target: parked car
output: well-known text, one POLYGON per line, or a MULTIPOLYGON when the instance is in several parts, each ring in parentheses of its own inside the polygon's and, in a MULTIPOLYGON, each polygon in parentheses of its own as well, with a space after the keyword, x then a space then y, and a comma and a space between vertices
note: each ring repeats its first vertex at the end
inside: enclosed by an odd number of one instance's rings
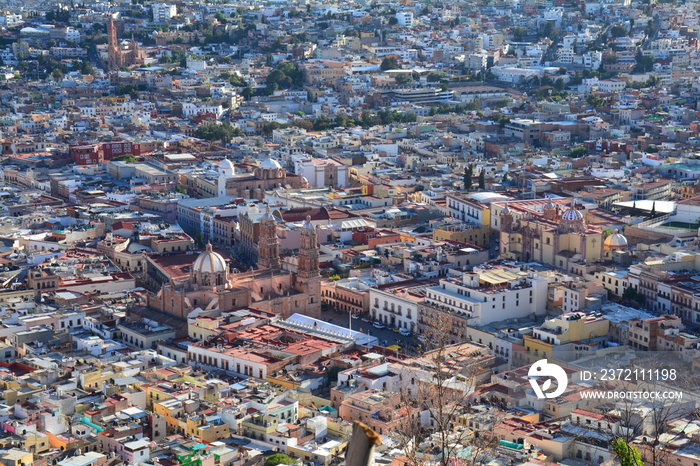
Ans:
POLYGON ((371 319, 368 315, 361 318, 362 321, 367 323, 371 322, 371 319))
POLYGON ((378 322, 374 322, 373 325, 375 328, 380 329, 384 329, 385 327, 384 325, 378 322))
POLYGON ((410 336, 411 334, 410 330, 403 328, 399 330, 399 333, 404 336, 410 336))
POLYGON ((392 332, 393 331, 398 333, 399 331, 399 329, 397 328, 392 328, 392 332))
POLYGON ((358 320, 356 319, 360 319, 359 315, 355 314, 352 314, 352 318, 358 320))

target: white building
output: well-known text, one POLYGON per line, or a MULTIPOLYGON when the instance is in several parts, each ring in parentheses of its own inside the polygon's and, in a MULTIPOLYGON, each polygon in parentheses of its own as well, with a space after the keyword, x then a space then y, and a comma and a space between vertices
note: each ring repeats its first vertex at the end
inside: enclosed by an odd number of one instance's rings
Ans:
POLYGON ((347 166, 332 159, 316 158, 312 159, 296 153, 293 157, 295 173, 304 177, 308 182, 310 188, 322 188, 327 186, 331 186, 341 188, 348 186, 348 168, 347 166))
POLYGON ((497 77, 501 81, 511 83, 519 83, 530 78, 542 74, 540 70, 535 68, 518 68, 510 66, 494 66, 491 70, 497 77))
MULTIPOLYGON (((509 198, 500 194, 489 192, 483 192, 464 195, 449 193, 445 196, 448 213, 450 217, 469 223, 479 225, 488 225, 490 208, 490 202, 508 200, 509 198)), ((473 172, 478 173, 478 168, 473 172)))
POLYGON ((473 272, 466 273, 460 278, 449 278, 440 280, 440 285, 427 289, 426 302, 434 306, 446 308, 466 316, 470 325, 482 325, 514 318, 522 318, 534 314, 543 315, 546 311, 548 280, 540 277, 533 271, 524 271, 517 267, 503 266, 484 266, 474 268, 473 272))
POLYGON ((210 113, 214 114, 218 119, 223 113, 223 108, 221 105, 215 106, 199 106, 191 102, 182 102, 182 113, 184 117, 188 118, 192 117, 206 113, 210 113))
POLYGON ((8 13, 0 15, 0 25, 4 26, 8 28, 12 28, 16 27, 20 25, 24 22, 22 15, 18 14, 10 14, 8 13))
POLYGON ((557 53, 558 61, 562 63, 573 63, 574 51, 573 47, 565 47, 560 47, 557 53))
POLYGON ((176 5, 172 4, 160 3, 156 3, 152 5, 153 21, 156 22, 165 22, 174 17, 177 13, 176 5))
POLYGON ((622 92, 626 87, 626 81, 621 79, 619 80, 600 80, 598 83, 598 90, 602 92, 622 92))
POLYGON ((398 22, 398 25, 406 27, 413 27, 414 21, 414 16, 412 12, 400 12, 396 14, 396 18, 398 22))
POLYGON ((373 320, 377 321, 391 328, 406 329, 411 331, 415 330, 418 323, 418 304, 423 301, 423 295, 426 285, 417 280, 410 280, 408 281, 398 282, 370 289, 370 311, 373 320))

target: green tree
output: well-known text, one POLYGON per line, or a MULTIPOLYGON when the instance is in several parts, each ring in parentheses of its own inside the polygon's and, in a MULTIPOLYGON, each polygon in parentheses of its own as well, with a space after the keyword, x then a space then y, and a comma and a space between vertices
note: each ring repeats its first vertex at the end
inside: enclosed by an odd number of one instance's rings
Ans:
POLYGON ((590 94, 586 100, 587 103, 593 107, 596 108, 603 106, 605 104, 605 100, 601 97, 597 95, 593 94, 590 94))
POLYGON ((473 183, 473 168, 470 164, 464 168, 463 184, 466 191, 471 190, 473 183))
POLYGON ((626 37, 629 33, 629 31, 624 26, 618 25, 616 25, 610 28, 610 34, 611 36, 616 38, 621 37, 626 37))
POLYGON ((528 30, 524 27, 515 27, 513 31, 513 41, 517 42, 521 42, 524 41, 525 36, 528 30))
POLYGON ((336 117, 335 122, 336 126, 345 128, 346 127, 353 126, 354 122, 354 121, 349 118, 345 113, 341 112, 336 117))
POLYGON ((314 129, 314 125, 311 121, 304 119, 297 119, 293 121, 292 125, 299 128, 303 129, 307 131, 311 131, 314 129))
POLYGON ((274 130, 282 127, 281 123, 276 122, 272 121, 274 122, 269 122, 264 124, 262 127, 261 131, 264 136, 271 136, 274 130))
POLYGON ((479 172, 478 183, 479 189, 483 191, 485 188, 485 170, 483 169, 479 172))
POLYGON ((639 215, 639 212, 636 205, 636 201, 634 201, 630 212, 630 216, 634 217, 639 215))
POLYGON ((239 75, 237 73, 233 73, 235 74, 230 75, 228 79, 231 85, 235 87, 246 87, 247 85, 246 81, 239 75))
POLYGON ((297 462, 287 455, 283 453, 275 453, 266 459, 263 466, 276 466, 280 464, 294 464, 297 462))
POLYGON ((132 154, 124 154, 122 155, 111 158, 113 159, 110 160, 115 161, 121 161, 129 163, 134 163, 138 161, 138 159, 132 154))
POLYGON ((643 73, 652 71, 655 60, 654 55, 644 55, 641 50, 638 50, 635 56, 636 63, 633 71, 639 73, 643 73))
POLYGON ((616 438, 612 443, 613 448, 619 460, 621 466, 644 466, 641 454, 634 446, 630 445, 621 438, 616 438))
POLYGON ((246 86, 241 90, 241 94, 246 100, 250 100, 250 98, 254 95, 254 91, 252 87, 248 86, 246 86))
POLYGON ((80 70, 81 74, 86 75, 94 75, 95 72, 93 67, 92 66, 87 60, 83 60, 81 64, 80 70))
POLYGON ((54 80, 54 81, 58 82, 62 81, 63 77, 63 72, 59 69, 54 69, 51 75, 54 80))
POLYGON ((397 61, 396 57, 385 57, 381 63, 380 67, 383 71, 397 69, 402 69, 401 65, 397 61))
POLYGON ((244 135, 240 129, 224 123, 225 124, 207 124, 198 127, 194 135, 198 138, 210 141, 218 141, 229 142, 234 137, 240 137, 244 135))
POLYGON ((400 74, 396 75, 395 80, 397 84, 402 85, 412 81, 412 77, 410 74, 406 73, 407 74, 400 74))
POLYGON ((586 148, 582 146, 578 146, 571 149, 569 153, 569 156, 573 158, 579 158, 585 156, 588 152, 586 148))

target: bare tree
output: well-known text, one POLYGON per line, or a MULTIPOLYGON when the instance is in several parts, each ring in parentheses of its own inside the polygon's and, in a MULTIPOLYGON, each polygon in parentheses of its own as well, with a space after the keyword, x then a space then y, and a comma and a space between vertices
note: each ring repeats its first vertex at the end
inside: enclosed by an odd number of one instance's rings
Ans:
POLYGON ((678 377, 671 380, 640 380, 630 383, 618 382, 616 388, 640 392, 655 393, 679 391, 683 394, 683 399, 667 398, 654 398, 639 400, 625 398, 617 402, 611 412, 619 418, 621 429, 613 433, 612 443, 619 441, 638 450, 641 454, 645 465, 662 466, 670 464, 669 455, 671 451, 667 446, 685 435, 693 422, 699 418, 697 390, 700 386, 698 377, 694 372, 691 365, 677 358, 677 354, 666 352, 652 352, 639 354, 632 367, 638 370, 658 370, 674 368, 678 377), (669 430, 669 424, 676 419, 681 420, 680 428, 669 430))
POLYGON ((475 387, 482 381, 488 380, 494 360, 486 348, 469 343, 451 344, 451 319, 440 312, 422 316, 421 331, 425 351, 423 356, 405 362, 404 385, 402 392, 404 401, 414 409, 417 415, 393 436, 403 446, 407 458, 418 463, 425 454, 420 451, 419 444, 430 445, 430 451, 441 465, 447 466, 457 456, 463 464, 479 464, 487 452, 493 450, 498 440, 487 432, 480 432, 459 424, 460 420, 466 420, 472 412, 471 398, 475 387))

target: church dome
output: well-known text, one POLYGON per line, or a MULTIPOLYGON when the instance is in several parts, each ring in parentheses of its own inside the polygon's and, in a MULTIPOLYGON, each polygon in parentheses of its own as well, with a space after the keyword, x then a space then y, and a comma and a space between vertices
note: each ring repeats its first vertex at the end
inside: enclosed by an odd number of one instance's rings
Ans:
POLYGON ((264 170, 275 169, 281 169, 282 167, 278 162, 270 158, 265 158, 267 159, 263 160, 259 166, 260 169, 266 169, 264 170))
POLYGON ((579 211, 575 209, 571 208, 562 213, 561 220, 564 222, 580 222, 584 220, 583 214, 579 211))
POLYGON ((206 251, 200 254, 195 261, 192 267, 192 273, 221 273, 227 271, 228 267, 224 258, 219 254, 213 251, 211 244, 207 244, 206 251))
POLYGON ((628 242, 626 238, 623 234, 619 233, 619 230, 616 230, 615 233, 607 237, 604 242, 604 247, 607 249, 623 249, 628 246, 628 242))
POLYGON ((269 205, 266 205, 266 209, 264 214, 261 220, 275 220, 273 215, 271 213, 269 205))
POLYGON ((311 218, 310 215, 307 215, 306 220, 304 223, 303 228, 304 230, 311 231, 315 231, 315 227, 314 226, 311 222, 311 218))
POLYGON ((219 170, 224 172, 231 171, 231 172, 235 170, 234 164, 229 160, 226 158, 220 162, 218 166, 219 170))
POLYGON ((557 204, 556 204, 550 200, 542 207, 545 209, 555 209, 557 208, 557 204))

